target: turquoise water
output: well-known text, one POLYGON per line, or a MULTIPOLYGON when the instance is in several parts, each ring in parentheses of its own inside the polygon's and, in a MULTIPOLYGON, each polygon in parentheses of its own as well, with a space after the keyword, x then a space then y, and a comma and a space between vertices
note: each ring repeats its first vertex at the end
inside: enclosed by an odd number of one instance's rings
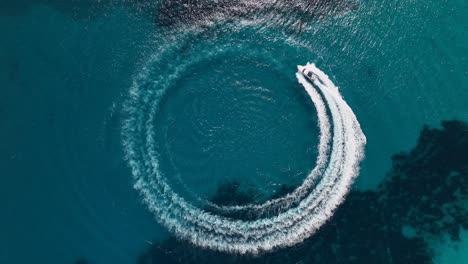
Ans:
MULTIPOLYGON (((281 192, 283 186, 298 187, 315 165, 319 133, 316 109, 296 77, 296 65, 313 62, 330 77, 354 112, 367 139, 365 156, 353 190, 375 190, 392 168, 391 155, 415 148, 423 125, 438 127, 442 119, 468 120, 468 85, 466 1, 363 1, 327 11, 325 3, 317 10, 302 6, 273 6, 263 3, 264 8, 252 12, 248 5, 233 15, 230 5, 217 8, 192 8, 190 12, 171 7, 164 9, 155 3, 128 5, 116 3, 77 4, 20 2, 0 4, 0 25, 2 32, 0 43, 0 111, 2 118, 0 162, 2 211, 0 249, 0 263, 73 263, 82 258, 91 263, 134 263, 141 253, 171 234, 157 222, 137 190, 122 143, 122 125, 128 118, 125 108, 133 82, 142 79, 148 90, 163 89, 153 123, 155 144, 160 153, 160 172, 183 197, 198 204, 198 197, 210 199, 223 184, 235 182, 243 192, 254 194, 254 203, 261 203, 281 192), (309 15, 324 13, 323 17, 309 15)), ((463 263, 461 256, 451 252, 435 260, 447 263, 463 263)), ((431 237, 434 245, 442 244, 439 254, 446 252, 442 237, 431 237)))

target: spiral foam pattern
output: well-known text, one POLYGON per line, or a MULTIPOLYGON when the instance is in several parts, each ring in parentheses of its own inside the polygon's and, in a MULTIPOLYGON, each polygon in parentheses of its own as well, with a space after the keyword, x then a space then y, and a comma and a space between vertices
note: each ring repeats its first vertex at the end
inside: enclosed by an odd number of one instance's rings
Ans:
MULTIPOLYGON (((331 217, 334 211, 344 199, 359 170, 359 164, 364 154, 365 137, 353 112, 341 96, 338 89, 325 73, 312 64, 306 65, 319 76, 320 81, 315 81, 313 85, 307 81, 301 73, 296 74, 298 81, 302 84, 316 108, 320 132, 316 165, 300 186, 285 196, 267 201, 261 204, 250 204, 242 206, 221 206, 207 203, 216 210, 209 210, 196 206, 174 191, 169 182, 162 174, 159 167, 159 155, 155 138, 155 119, 163 96, 179 75, 192 65, 216 53, 225 51, 213 50, 213 54, 207 53, 191 59, 189 63, 170 64, 157 70, 158 74, 154 74, 155 70, 147 65, 135 79, 124 105, 125 118, 122 129, 124 151, 135 181, 134 187, 141 193, 145 203, 161 224, 165 226, 180 238, 185 239, 198 246, 215 250, 243 254, 247 253, 256 254, 299 243, 313 234, 331 217), (251 220, 241 220, 225 216, 221 212, 230 212, 247 211, 260 215, 266 212, 271 212, 263 217, 251 220)), ((175 51, 164 51, 151 58, 150 62, 167 60, 175 51)))

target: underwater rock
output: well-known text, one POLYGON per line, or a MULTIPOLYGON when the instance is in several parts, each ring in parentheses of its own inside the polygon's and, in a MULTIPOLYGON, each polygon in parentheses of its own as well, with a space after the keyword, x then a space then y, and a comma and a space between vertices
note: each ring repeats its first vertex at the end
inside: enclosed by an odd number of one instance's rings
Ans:
POLYGON ((358 8, 358 2, 350 0, 306 0, 298 1, 288 0, 284 1, 262 0, 258 1, 242 0, 219 0, 215 1, 207 0, 171 0, 169 1, 160 1, 156 14, 155 22, 160 26, 167 27, 196 24, 209 24, 221 20, 227 20, 239 18, 244 18, 249 19, 267 14, 270 19, 275 15, 282 21, 268 20, 277 23, 284 24, 302 22, 315 18, 321 18, 327 15, 335 15, 344 13, 358 8))
POLYGON ((217 192, 211 200, 212 203, 219 205, 243 205, 255 202, 255 192, 247 192, 239 190, 240 184, 237 182, 229 182, 219 186, 217 192))
POLYGON ((388 221, 411 225, 422 234, 436 237, 446 233, 450 234, 452 239, 457 240, 460 228, 468 228, 468 211, 465 207, 468 200, 468 125, 459 121, 443 121, 441 129, 431 129, 425 126, 422 131, 416 147, 409 153, 401 153, 393 156, 393 167, 386 180, 378 189, 381 194, 380 203, 384 206, 390 208, 385 216, 388 221))

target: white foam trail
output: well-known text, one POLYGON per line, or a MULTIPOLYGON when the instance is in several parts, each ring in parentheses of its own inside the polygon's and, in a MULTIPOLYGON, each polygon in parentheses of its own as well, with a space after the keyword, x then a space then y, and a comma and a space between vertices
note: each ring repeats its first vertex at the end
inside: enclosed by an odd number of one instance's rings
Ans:
POLYGON ((180 65, 173 70, 173 74, 156 80, 150 87, 144 85, 149 73, 146 69, 130 89, 129 98, 124 105, 124 111, 127 116, 122 128, 123 144, 126 156, 135 179, 135 188, 140 191, 145 202, 160 222, 180 237, 186 239, 199 246, 228 252, 245 253, 258 253, 296 244, 310 236, 327 221, 337 207, 343 200, 358 172, 358 165, 363 156, 363 149, 366 141, 356 117, 339 93, 338 89, 328 77, 313 64, 307 64, 323 82, 315 81, 321 95, 317 91, 304 77, 300 72, 296 74, 298 80, 304 87, 317 109, 320 131, 318 156, 316 166, 302 184, 293 192, 281 198, 269 201, 264 204, 232 207, 216 207, 221 210, 268 210, 272 208, 282 208, 279 214, 271 217, 248 221, 236 220, 208 212, 194 206, 175 193, 160 172, 157 151, 154 136, 154 120, 160 98, 172 81, 184 67, 180 65), (333 122, 333 134, 327 113, 325 105, 327 105, 333 122))

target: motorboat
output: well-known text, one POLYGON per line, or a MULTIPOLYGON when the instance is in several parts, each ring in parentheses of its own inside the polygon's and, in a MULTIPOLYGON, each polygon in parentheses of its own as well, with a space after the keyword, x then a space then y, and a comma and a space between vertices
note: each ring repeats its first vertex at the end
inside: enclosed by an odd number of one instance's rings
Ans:
POLYGON ((297 67, 300 72, 307 78, 311 81, 314 82, 315 80, 319 80, 319 78, 317 74, 313 72, 310 68, 308 68, 306 64, 305 66, 298 65, 297 67))

